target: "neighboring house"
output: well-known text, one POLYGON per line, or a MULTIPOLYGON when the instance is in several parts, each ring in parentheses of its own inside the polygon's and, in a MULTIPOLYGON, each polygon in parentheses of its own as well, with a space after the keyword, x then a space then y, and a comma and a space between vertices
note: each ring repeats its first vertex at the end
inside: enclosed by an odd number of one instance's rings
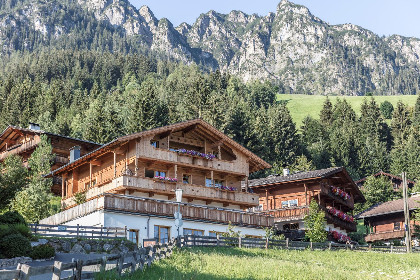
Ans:
MULTIPOLYGON (((405 235, 404 208, 403 199, 400 199, 386 202, 374 206, 358 215, 357 219, 363 219, 365 224, 368 228, 369 233, 365 238, 366 242, 373 242, 378 241, 385 242, 389 242, 393 240, 404 240, 405 235)), ((420 195, 415 195, 409 198, 409 207, 411 215, 415 209, 420 208, 420 195)), ((410 223, 413 229, 414 221, 412 219, 410 223)), ((414 233, 414 230, 411 232, 414 233)))
MULTIPOLYGON (((69 137, 46 132, 41 130, 39 124, 30 123, 28 129, 12 126, 8 126, 0 135, 0 162, 4 161, 7 156, 13 154, 17 154, 22 158, 24 166, 28 167, 28 160, 40 142, 41 140, 41 135, 46 135, 51 142, 51 143, 55 156, 51 170, 54 170, 68 163, 69 163, 70 150, 74 147, 78 146, 82 155, 83 155, 101 146, 101 144, 69 137)), ((57 195, 61 195, 61 178, 54 177, 52 191, 57 195)))
MULTIPOLYGON (((402 189, 403 185, 402 182, 403 184, 402 178, 391 174, 381 171, 377 173, 372 175, 372 176, 376 177, 383 176, 388 177, 391 182, 394 190, 397 191, 401 189, 402 189)), ((365 182, 368 178, 369 177, 365 177, 355 182, 358 187, 362 189, 365 182)), ((415 182, 410 180, 407 180, 409 190, 410 189, 412 189, 415 184, 415 182)))
POLYGON ((62 176, 62 205, 67 210, 45 219, 39 223, 113 227, 128 227, 130 234, 137 242, 144 239, 155 238, 161 242, 165 242, 171 237, 176 237, 178 233, 174 223, 174 214, 178 206, 175 196, 175 189, 183 189, 183 197, 180 207, 184 222, 179 234, 212 235, 226 231, 230 221, 244 235, 260 236, 265 234, 263 227, 272 226, 273 218, 266 215, 244 211, 259 204, 259 196, 248 192, 248 177, 250 173, 272 166, 201 119, 196 119, 121 137, 74 161, 52 172, 49 176, 62 176), (85 193, 87 203, 76 205, 75 194, 85 193), (241 187, 241 181, 245 182, 244 188, 241 187))
POLYGON ((324 211, 327 225, 326 230, 330 232, 330 237, 340 238, 342 242, 346 237, 348 232, 352 232, 356 231, 356 224, 349 212, 353 211, 355 202, 364 202, 365 200, 362 194, 349 175, 345 168, 341 167, 336 167, 325 169, 305 172, 301 172, 289 175, 287 168, 282 176, 271 176, 261 179, 250 180, 249 185, 259 196, 260 205, 258 210, 273 215, 277 231, 284 234, 288 237, 294 239, 301 239, 304 235, 304 217, 308 214, 310 201, 314 200, 318 203, 320 208, 324 211))

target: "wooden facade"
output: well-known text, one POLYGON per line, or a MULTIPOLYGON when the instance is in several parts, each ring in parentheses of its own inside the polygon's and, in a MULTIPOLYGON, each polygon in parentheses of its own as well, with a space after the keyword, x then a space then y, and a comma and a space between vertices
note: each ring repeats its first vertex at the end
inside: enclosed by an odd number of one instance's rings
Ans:
MULTIPOLYGON (((377 177, 383 176, 389 179, 391 183, 394 190, 394 191, 398 191, 402 190, 403 186, 403 181, 401 177, 388 173, 381 171, 377 173, 372 175, 372 176, 377 177)), ((364 184, 368 177, 365 177, 355 182, 357 186, 361 189, 363 189, 364 184)), ((414 187, 415 183, 414 181, 408 180, 407 181, 409 190, 410 189, 412 189, 414 187)))
POLYGON ((344 220, 330 213, 328 209, 333 208, 350 216, 354 207, 354 203, 364 201, 364 198, 344 168, 331 168, 328 169, 306 172, 283 176, 271 176, 263 179, 259 179, 250 181, 250 185, 256 194, 258 194, 260 203, 259 210, 264 213, 269 213, 275 217, 276 226, 278 231, 301 230, 304 228, 303 219, 308 214, 311 201, 315 200, 319 206, 325 213, 326 222, 330 230, 336 230, 344 233, 356 231, 356 223, 344 220), (332 187, 337 188, 349 195, 344 198, 334 193, 332 187))
MULTIPOLYGON (((101 146, 102 145, 88 141, 82 140, 46 132, 41 130, 38 125, 32 126, 30 128, 26 129, 18 127, 10 126, 5 129, 0 136, 0 162, 4 160, 8 155, 14 154, 19 155, 22 159, 24 166, 28 168, 28 161, 31 155, 41 141, 41 135, 46 135, 50 141, 53 148, 53 152, 55 155, 51 170, 54 170, 63 166, 69 163, 70 149, 75 146, 80 146, 82 155, 86 154, 101 146)), ((54 177, 52 191, 57 195, 61 195, 61 177, 54 177)))
MULTIPOLYGON (((144 213, 138 208, 143 203, 141 199, 138 207, 131 204, 129 197, 148 198, 148 203, 167 204, 158 201, 175 201, 175 189, 183 189, 183 203, 235 210, 244 210, 259 205, 258 195, 249 193, 247 184, 249 173, 271 166, 202 120, 197 119, 118 138, 95 151, 79 159, 52 172, 49 176, 60 176, 62 180, 62 199, 64 208, 69 209, 76 207, 75 194, 84 193, 87 201, 109 194, 127 196, 123 199, 114 196, 115 201, 119 201, 119 209, 124 209, 128 212, 144 213), (242 181, 246 182, 245 187, 240 186, 242 181), (127 203, 123 208, 121 203, 127 203)), ((195 210, 194 219, 212 220, 209 214, 195 210)), ((215 220, 222 222, 231 219, 237 221, 236 213, 233 217, 216 216, 215 220)), ((251 224, 263 226, 268 224, 262 220, 254 219, 251 224)), ((165 211, 172 216, 172 209, 165 211)))
MULTIPOLYGON (((366 242, 373 242, 377 241, 384 242, 388 242, 394 240, 403 240, 405 236, 405 228, 403 204, 403 199, 386 202, 375 206, 360 214, 357 218, 363 219, 364 223, 367 228, 368 234, 365 238, 366 242)), ((411 216, 413 216, 413 212, 420 207, 420 195, 409 197, 409 207, 411 216)), ((415 223, 412 218, 410 221, 410 227, 413 229, 415 223)), ((414 229, 412 232, 414 238, 414 229)))

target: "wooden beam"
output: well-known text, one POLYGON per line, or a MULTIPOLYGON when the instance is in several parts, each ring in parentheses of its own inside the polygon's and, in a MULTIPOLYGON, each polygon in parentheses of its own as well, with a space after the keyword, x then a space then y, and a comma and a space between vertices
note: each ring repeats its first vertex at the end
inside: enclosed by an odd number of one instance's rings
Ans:
POLYGON ((172 130, 167 130, 169 131, 166 131, 162 133, 159 135, 159 139, 163 139, 169 136, 172 132, 172 130))
POLYGON ((266 209, 264 210, 269 210, 268 199, 268 190, 266 190, 266 209))
POLYGON ((138 164, 138 159, 136 155, 135 160, 135 176, 138 176, 138 169, 139 171, 138 164))
POLYGON ((98 160, 92 160, 90 163, 93 165, 97 166, 101 166, 102 162, 98 160))
POLYGON ((115 151, 113 152, 114 158, 113 168, 114 170, 114 178, 116 178, 117 171, 116 168, 117 157, 117 153, 115 151))
POLYGON ((223 207, 228 207, 229 205, 229 203, 225 202, 223 203, 223 207))
POLYGON ((198 124, 194 124, 194 125, 189 126, 185 128, 182 130, 181 130, 183 134, 185 134, 195 129, 196 129, 197 125, 198 124))
POLYGON ((306 183, 304 184, 305 192, 305 205, 308 205, 308 189, 306 183))
POLYGON ((65 177, 63 173, 62 178, 62 199, 64 199, 65 195, 64 197, 65 189, 65 177))
POLYGON ((172 194, 168 195, 168 200, 172 200, 175 196, 175 194, 172 194))
POLYGON ((212 200, 205 200, 207 206, 208 205, 212 203, 212 200))
POLYGON ((194 199, 190 197, 191 198, 187 198, 188 203, 191 203, 194 199))
POLYGON ((174 169, 174 177, 177 178, 178 178, 178 166, 179 165, 175 164, 174 169))
POLYGON ((149 193, 149 197, 152 197, 156 194, 153 192, 149 192, 148 195, 149 193))
POLYGON ((89 166, 89 188, 92 188, 92 163, 90 163, 89 166))

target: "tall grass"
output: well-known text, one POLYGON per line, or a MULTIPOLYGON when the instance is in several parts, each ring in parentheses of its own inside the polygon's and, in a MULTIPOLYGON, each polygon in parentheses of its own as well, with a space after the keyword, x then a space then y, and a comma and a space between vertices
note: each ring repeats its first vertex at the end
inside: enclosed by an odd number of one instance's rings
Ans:
MULTIPOLYGON (((420 254, 398 254, 367 252, 337 251, 298 251, 230 248, 194 248, 177 251, 171 258, 159 261, 143 272, 139 271, 127 277, 121 278, 126 280, 143 279, 153 280, 162 279, 185 279, 210 280, 232 279, 236 280, 243 279, 420 279, 420 254)), ((101 275, 101 280, 119 279, 114 275, 110 274, 108 279, 106 275, 101 275)))

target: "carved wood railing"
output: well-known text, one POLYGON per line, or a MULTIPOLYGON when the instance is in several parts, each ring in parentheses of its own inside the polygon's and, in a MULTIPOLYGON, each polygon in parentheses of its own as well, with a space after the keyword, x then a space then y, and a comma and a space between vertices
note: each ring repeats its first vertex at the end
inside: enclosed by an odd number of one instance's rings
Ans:
POLYGON ((13 154, 19 154, 26 151, 34 148, 40 143, 40 139, 35 138, 35 139, 15 146, 8 149, 8 150, 1 153, 0 154, 0 160, 4 160, 8 155, 13 154))
POLYGON ((339 196, 338 196, 333 193, 332 192, 330 187, 325 185, 322 185, 321 188, 321 194, 322 194, 331 198, 335 201, 348 207, 351 209, 354 209, 354 199, 351 197, 347 200, 344 199, 339 196))
MULTIPOLYGON (((403 230, 396 230, 398 231, 386 232, 381 232, 368 234, 365 238, 366 243, 367 242, 371 242, 383 240, 394 239, 399 239, 404 237, 405 235, 405 231, 403 230)), ((412 231, 413 233, 414 231, 414 227, 411 227, 412 231)))
POLYGON ((270 215, 274 217, 275 222, 291 221, 296 220, 300 220, 304 218, 309 212, 309 207, 307 206, 297 206, 299 207, 284 208, 273 210, 266 211, 262 212, 270 215))

